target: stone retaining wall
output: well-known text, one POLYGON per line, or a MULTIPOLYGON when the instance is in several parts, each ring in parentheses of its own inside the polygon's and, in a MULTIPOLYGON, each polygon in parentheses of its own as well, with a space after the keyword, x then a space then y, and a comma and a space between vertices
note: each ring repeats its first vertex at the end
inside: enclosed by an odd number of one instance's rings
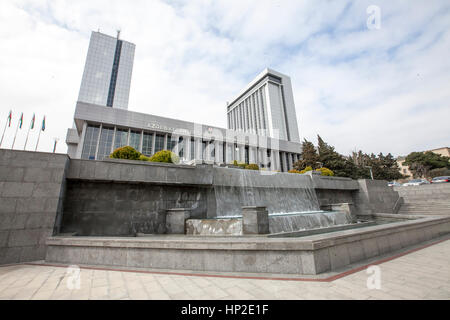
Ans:
POLYGON ((68 156, 62 154, 40 153, 0 149, 0 264, 5 264, 45 259, 45 239, 54 233, 55 221, 61 217, 65 186, 65 175, 68 164, 68 156))

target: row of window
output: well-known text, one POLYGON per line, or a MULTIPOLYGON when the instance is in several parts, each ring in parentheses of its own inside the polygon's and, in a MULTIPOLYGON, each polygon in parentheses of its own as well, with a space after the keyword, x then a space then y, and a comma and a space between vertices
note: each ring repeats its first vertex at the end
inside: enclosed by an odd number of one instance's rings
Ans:
POLYGON ((266 107, 264 92, 266 85, 264 85, 249 96, 237 106, 231 110, 228 114, 228 126, 230 129, 257 132, 264 132, 264 129, 267 129, 266 123, 265 110, 265 105, 266 107))
MULTIPOLYGON (((129 145, 148 157, 155 153, 164 149, 165 139, 165 135, 161 134, 145 132, 138 131, 118 128, 95 125, 88 125, 86 130, 85 135, 81 158, 83 159, 100 160, 108 158, 113 150, 123 146, 129 145), (142 139, 142 150, 141 147, 141 137, 142 139)), ((190 159, 195 159, 197 155, 194 138, 185 141, 184 137, 179 137, 178 142, 178 155, 184 159, 186 150, 190 149, 190 159), (188 149, 187 142, 191 144, 188 149)), ((203 159, 214 160, 216 155, 215 141, 202 141, 201 154, 203 159), (206 153, 209 152, 209 157, 206 153)), ((240 151, 235 147, 227 153, 226 144, 222 143, 222 147, 223 163, 231 162, 234 157, 230 153, 236 153, 240 151)), ((284 153, 288 167, 281 170, 285 171, 292 169, 292 165, 295 161, 295 154, 284 153)), ((177 143, 169 134, 167 137, 167 150, 174 150, 177 143)), ((249 147, 245 146, 244 158, 247 165, 250 159, 249 152, 249 147)), ((270 167, 271 150, 267 149, 267 160, 269 163, 265 166, 270 167)), ((282 153, 280 153, 280 164, 283 164, 282 158, 282 153)))

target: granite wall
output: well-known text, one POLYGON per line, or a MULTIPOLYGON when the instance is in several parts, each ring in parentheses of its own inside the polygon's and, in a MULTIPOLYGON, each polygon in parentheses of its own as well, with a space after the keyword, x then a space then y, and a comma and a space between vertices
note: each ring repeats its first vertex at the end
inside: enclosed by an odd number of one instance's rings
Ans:
POLYGON ((55 228, 55 221, 61 216, 65 187, 65 176, 69 162, 68 155, 0 149, 0 264, 6 264, 44 259, 46 249, 45 242, 46 238, 57 232, 55 228))

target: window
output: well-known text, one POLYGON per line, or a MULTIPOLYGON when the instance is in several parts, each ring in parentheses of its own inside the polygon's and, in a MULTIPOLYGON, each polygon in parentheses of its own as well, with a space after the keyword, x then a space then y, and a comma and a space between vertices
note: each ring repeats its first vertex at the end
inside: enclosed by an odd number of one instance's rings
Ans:
POLYGON ((190 158, 191 160, 195 159, 195 141, 193 137, 190 141, 191 145, 190 154, 190 158))
POLYGON ((86 131, 83 146, 82 155, 82 159, 86 159, 95 160, 95 156, 98 138, 99 134, 100 126, 92 125, 88 125, 86 131))
POLYGON ((128 145, 128 130, 126 129, 117 129, 116 132, 114 147, 114 149, 128 145))
POLYGON ((167 150, 172 151, 173 151, 177 142, 176 140, 173 140, 171 135, 168 135, 167 140, 167 150))
POLYGON ((179 137, 178 142, 178 154, 180 158, 183 158, 184 156, 184 149, 185 145, 184 143, 184 139, 183 137, 179 137))
POLYGON ((156 134, 155 141, 155 153, 160 151, 164 149, 164 141, 165 137, 164 135, 156 134))
POLYGON ((153 134, 144 132, 143 139, 142 152, 145 156, 149 156, 148 157, 152 155, 153 139, 153 134))
POLYGON ((245 146, 245 163, 248 164, 249 164, 249 147, 247 146, 245 146))
POLYGON ((97 157, 98 160, 102 160, 109 157, 111 150, 113 141, 114 129, 115 128, 102 127, 100 137, 98 152, 97 157))
POLYGON ((202 153, 201 157, 203 157, 200 159, 206 160, 206 143, 207 143, 206 141, 202 141, 202 153))
POLYGON ((141 132, 137 131, 131 131, 130 134, 130 146, 137 150, 138 151, 140 151, 140 144, 141 136, 141 132))

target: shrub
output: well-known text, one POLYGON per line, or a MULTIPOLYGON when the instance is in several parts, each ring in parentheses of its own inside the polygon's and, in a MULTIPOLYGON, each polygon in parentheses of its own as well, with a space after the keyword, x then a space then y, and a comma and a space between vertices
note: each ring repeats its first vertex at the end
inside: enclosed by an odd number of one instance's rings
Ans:
POLYGON ((150 161, 150 158, 142 154, 141 154, 138 160, 143 161, 150 161))
POLYGON ((434 177, 445 176, 450 176, 450 169, 446 168, 437 168, 429 171, 429 177, 434 178, 434 177))
POLYGON ((237 166, 242 169, 246 169, 244 168, 248 165, 245 163, 237 163, 237 166))
POLYGON ((293 169, 292 169, 287 172, 291 173, 295 173, 300 174, 301 172, 301 171, 293 169))
POLYGON ((168 150, 163 150, 156 153, 151 157, 150 157, 149 161, 154 162, 173 163, 179 163, 179 157, 174 153, 168 150))
POLYGON ((246 166, 245 169, 252 170, 259 170, 259 166, 256 164, 250 164, 246 166))
POLYGON ((237 160, 234 160, 233 163, 233 165, 238 166, 238 164, 237 160))
POLYGON ((307 166, 305 169, 300 171, 301 174, 303 174, 309 171, 312 171, 313 170, 311 166, 307 166))
POLYGON ((319 169, 316 169, 316 171, 320 172, 322 176, 334 176, 334 172, 331 170, 327 168, 323 167, 319 169))
POLYGON ((111 158, 120 159, 138 160, 141 155, 140 152, 139 152, 132 147, 130 146, 126 146, 118 148, 111 153, 109 157, 111 158))

